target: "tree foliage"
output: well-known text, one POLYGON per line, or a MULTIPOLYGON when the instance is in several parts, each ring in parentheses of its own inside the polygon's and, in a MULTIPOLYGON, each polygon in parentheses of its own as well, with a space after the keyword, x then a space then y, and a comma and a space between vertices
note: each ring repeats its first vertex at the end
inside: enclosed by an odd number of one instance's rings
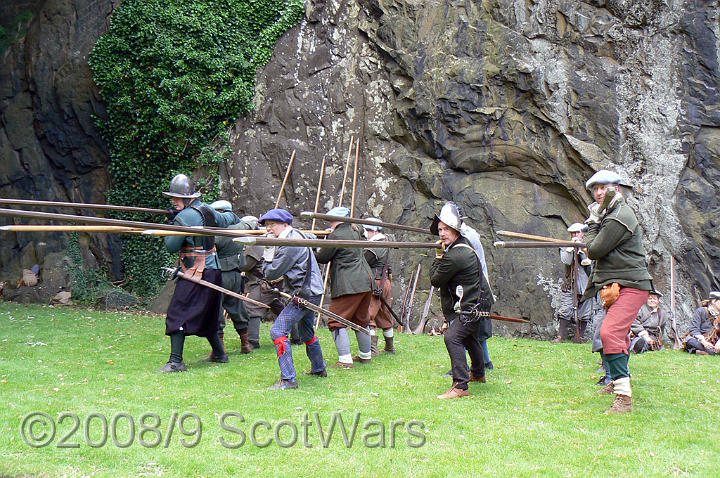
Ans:
MULTIPOLYGON (((211 146, 213 138, 225 138, 230 124, 252 108, 256 69, 268 61, 278 38, 303 18, 304 8, 301 0, 125 0, 113 14, 108 31, 99 39, 91 53, 90 64, 101 94, 107 105, 107 119, 97 121, 110 149, 110 172, 113 184, 108 194, 108 203, 167 208, 167 201, 161 196, 173 175, 179 172, 190 174, 202 165, 207 179, 203 191, 207 200, 217 193, 217 168, 224 155, 211 146)), ((131 237, 124 241, 124 265, 131 290, 140 295, 153 294, 159 284, 156 271, 171 259, 156 239, 131 237)), ((149 217, 123 215, 134 220, 149 220, 149 217)))

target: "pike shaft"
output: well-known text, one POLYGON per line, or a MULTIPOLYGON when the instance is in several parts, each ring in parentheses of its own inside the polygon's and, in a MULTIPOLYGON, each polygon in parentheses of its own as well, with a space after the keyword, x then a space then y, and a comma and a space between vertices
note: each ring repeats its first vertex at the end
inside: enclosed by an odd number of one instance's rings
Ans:
POLYGON ((172 231, 203 235, 223 236, 236 237, 245 235, 242 230, 237 230, 218 228, 211 228, 191 227, 135 221, 130 221, 115 219, 62 214, 8 209, 0 209, 0 216, 33 219, 52 220, 66 222, 72 222, 116 226, 124 226, 133 228, 152 229, 167 231, 172 231))
POLYGON ((498 231, 495 233, 501 236, 512 237, 516 238, 533 240, 547 242, 558 242, 563 240, 547 237, 528 234, 509 231, 498 231))
POLYGON ((358 224, 370 224, 395 229, 405 230, 425 234, 431 234, 429 229, 421 228, 399 224, 386 222, 370 221, 366 219, 351 218, 347 217, 330 215, 311 212, 302 212, 300 216, 319 219, 330 221, 334 221, 358 224))
POLYGON ((162 209, 158 209, 137 207, 83 203, 49 201, 33 200, 25 200, 5 198, 0 198, 0 204, 30 206, 53 207, 61 207, 85 209, 91 209, 108 210, 157 214, 165 214, 169 211, 162 209))
POLYGON ((370 241, 360 240, 338 240, 316 239, 300 239, 288 238, 282 239, 278 238, 256 237, 242 237, 235 240, 246 244, 252 244, 268 246, 285 246, 308 247, 331 247, 354 248, 377 248, 381 247, 392 248, 438 248, 442 247, 435 243, 415 242, 370 241))
POLYGON ((209 288, 218 291, 222 293, 239 299, 254 305, 270 309, 270 306, 261 302, 251 299, 235 292, 222 287, 202 279, 198 279, 194 277, 184 273, 180 271, 177 271, 177 276, 184 280, 186 280, 209 288))
POLYGON ((302 298, 294 298, 291 295, 274 288, 274 291, 283 297, 291 299, 297 300, 298 304, 319 314, 322 314, 352 329, 368 335, 371 333, 366 329, 334 313, 324 309, 302 298))
POLYGON ((588 244, 569 241, 543 242, 537 241, 497 241, 493 243, 493 246, 501 248, 548 248, 563 247, 586 248, 588 244))

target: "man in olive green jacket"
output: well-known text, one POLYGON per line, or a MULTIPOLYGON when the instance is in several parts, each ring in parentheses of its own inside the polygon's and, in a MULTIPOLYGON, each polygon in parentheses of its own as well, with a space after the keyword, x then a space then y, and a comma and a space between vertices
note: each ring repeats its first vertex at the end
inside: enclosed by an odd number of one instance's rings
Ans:
POLYGON ((642 230, 633 211, 626 203, 619 189, 621 180, 618 174, 605 170, 600 170, 587 181, 586 187, 592 190, 596 202, 588 206, 591 214, 586 221, 589 228, 585 236, 589 258, 595 262, 582 300, 590 300, 600 290, 607 313, 600 330, 603 348, 602 355, 613 382, 600 390, 600 394, 615 394, 615 401, 606 414, 624 413, 632 410, 632 394, 628 364, 630 342, 628 337, 631 326, 643 304, 647 301, 649 291, 653 290, 652 279, 647 269, 642 241, 642 230), (614 301, 610 303, 605 299, 612 295, 614 301))
MULTIPOLYGON (((316 250, 317 263, 330 263, 330 284, 331 296, 330 311, 363 327, 368 327, 371 319, 378 311, 372 299, 372 272, 363 255, 363 248, 353 248, 321 247, 316 250)), ((359 351, 358 356, 352 357, 350 349, 349 337, 346 326, 330 319, 328 325, 333 334, 339 358, 336 367, 352 369, 354 361, 368 364, 371 360, 371 336, 356 332, 359 351)), ((330 223, 332 231, 327 237, 328 240, 362 240, 361 228, 354 224, 335 221, 330 223)), ((349 217, 349 208, 337 207, 329 210, 328 215, 349 217)))

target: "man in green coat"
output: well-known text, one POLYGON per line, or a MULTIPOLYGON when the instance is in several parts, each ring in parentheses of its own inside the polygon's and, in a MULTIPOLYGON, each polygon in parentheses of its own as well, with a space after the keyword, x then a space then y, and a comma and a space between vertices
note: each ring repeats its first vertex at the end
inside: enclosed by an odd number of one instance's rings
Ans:
MULTIPOLYGON (((317 263, 330 263, 330 284, 331 296, 330 311, 361 326, 369 329, 370 320, 377 312, 377 306, 372 299, 372 272, 363 255, 363 248, 354 248, 321 247, 316 250, 317 263)), ((353 368, 353 362, 367 363, 371 361, 371 337, 356 331, 359 353, 353 359, 350 349, 349 337, 346 326, 330 319, 327 325, 333 334, 339 358, 336 367, 345 368, 353 368)), ((333 220, 330 224, 332 231, 327 237, 328 240, 362 240, 361 228, 356 225, 333 220)), ((349 217, 350 209, 343 207, 335 207, 328 212, 329 215, 349 217)))
MULTIPOLYGON (((222 277, 223 287, 239 294, 244 293, 242 273, 246 270, 247 263, 245 257, 244 244, 233 241, 233 237, 225 236, 216 236, 215 241, 222 277)), ((226 323, 225 314, 232 320, 235 329, 241 340, 241 353, 248 354, 252 352, 253 348, 250 343, 248 333, 249 316, 244 302, 237 298, 223 293, 222 302, 223 311, 220 316, 220 328, 218 334, 224 345, 224 328, 226 323)), ((221 214, 231 215, 232 219, 228 229, 247 230, 252 229, 252 225, 243 221, 233 212, 230 202, 226 200, 219 200, 212 203, 211 207, 221 214)))
MULTIPOLYGON (((171 350, 169 361, 157 372, 166 373, 187 371, 183 358, 185 336, 192 335, 206 337, 212 348, 212 353, 206 361, 228 363, 228 356, 218 336, 218 322, 222 297, 220 292, 184 279, 178 279, 176 287, 168 308, 166 319, 166 335, 170 336, 171 350)), ((222 276, 215 246, 214 236, 183 236, 171 235, 164 238, 166 249, 172 253, 179 252, 181 268, 185 274, 222 286, 222 276)), ((169 190, 162 193, 172 199, 171 220, 173 224, 181 226, 226 227, 229 223, 229 217, 219 213, 198 199, 200 193, 196 191, 190 179, 185 174, 178 174, 172 179, 169 190)))
POLYGON ((600 291, 607 313, 600 330, 603 349, 601 354, 613 381, 601 390, 600 394, 615 394, 615 400, 606 414, 626 413, 632 410, 632 394, 628 364, 630 343, 629 336, 630 328, 643 304, 647 302, 649 291, 653 290, 652 279, 647 269, 642 241, 642 230, 633 210, 627 205, 620 191, 621 177, 613 172, 601 169, 586 182, 586 187, 592 191, 596 202, 589 205, 590 215, 586 222, 588 229, 585 238, 587 245, 587 255, 594 263, 582 300, 590 300, 600 291))
MULTIPOLYGON (((377 313, 371 320, 371 353, 373 357, 378 356, 378 338, 376 329, 381 328, 385 344, 384 352, 395 354, 394 339, 394 326, 395 320, 390 309, 392 305, 392 273, 389 263, 389 248, 375 248, 369 247, 364 249, 364 256, 373 273, 375 283, 373 297, 374 305, 377 309, 377 313)), ((375 224, 365 224, 363 227, 370 246, 374 242, 393 240, 382 232, 382 226, 375 224)), ((368 218, 374 222, 382 222, 377 218, 368 218)))

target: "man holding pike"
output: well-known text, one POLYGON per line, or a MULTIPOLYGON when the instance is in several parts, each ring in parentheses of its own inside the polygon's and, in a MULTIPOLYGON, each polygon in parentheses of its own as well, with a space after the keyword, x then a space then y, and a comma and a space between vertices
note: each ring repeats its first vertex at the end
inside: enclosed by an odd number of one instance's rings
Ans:
MULTIPOLYGON (((183 358, 184 342, 187 335, 206 337, 212 348, 211 355, 203 361, 228 363, 228 356, 218 335, 219 317, 222 297, 220 292, 187 280, 178 279, 175 291, 168 308, 166 320, 166 333, 171 339, 171 351, 169 361, 157 372, 162 373, 187 371, 183 358)), ((172 253, 179 252, 181 268, 186 275, 222 286, 222 274, 216 251, 214 236, 193 236, 171 235, 164 238, 165 247, 172 253)), ((189 178, 183 174, 178 174, 172 179, 169 190, 162 194, 172 199, 173 206, 170 210, 172 224, 181 226, 226 227, 230 222, 229 217, 219 213, 198 199, 201 193, 196 191, 189 178)))
POLYGON ((449 391, 437 397, 440 399, 451 399, 469 395, 468 383, 472 381, 485 382, 485 370, 483 349, 478 336, 479 329, 488 325, 490 318, 482 315, 490 312, 493 299, 488 283, 483 274, 479 258, 467 239, 461 234, 462 222, 459 211, 454 204, 449 203, 442 208, 439 216, 436 215, 430 229, 432 233, 440 236, 438 243, 442 248, 436 250, 436 257, 431 266, 431 284, 440 289, 442 312, 449 325, 443 337, 451 361, 453 384, 449 391), (469 370, 465 354, 466 349, 471 359, 471 368, 469 370))
POLYGON ((600 291, 603 304, 607 311, 600 330, 603 349, 601 353, 613 381, 600 391, 599 394, 615 394, 615 400, 605 414, 622 414, 632 410, 632 393, 628 363, 630 342, 628 335, 642 305, 646 303, 649 293, 653 289, 652 278, 648 271, 642 241, 642 229, 634 212, 626 203, 620 191, 621 177, 617 174, 607 170, 600 170, 587 181, 586 187, 591 190, 596 201, 588 206, 591 214, 585 222, 589 228, 585 238, 587 246, 587 255, 594 263, 582 300, 590 300, 600 291))
MULTIPOLYGON (((326 365, 318 338, 315 334, 314 328, 315 316, 313 311, 302 306, 296 301, 290 300, 277 317, 271 329, 271 337, 276 347, 281 375, 280 380, 268 389, 294 389, 298 388, 291 346, 288 337, 293 326, 297 322, 300 337, 306 346, 306 352, 311 364, 311 369, 307 374, 323 377, 327 376, 326 365)), ((310 248, 280 245, 275 247, 267 247, 264 256, 263 271, 266 281, 273 282, 283 278, 288 290, 294 291, 292 295, 306 300, 312 304, 318 305, 323 291, 322 276, 315 257, 310 248)), ((302 239, 306 238, 302 233, 292 227, 293 217, 289 212, 283 209, 271 209, 259 219, 259 224, 265 226, 268 231, 280 239, 302 239)))

